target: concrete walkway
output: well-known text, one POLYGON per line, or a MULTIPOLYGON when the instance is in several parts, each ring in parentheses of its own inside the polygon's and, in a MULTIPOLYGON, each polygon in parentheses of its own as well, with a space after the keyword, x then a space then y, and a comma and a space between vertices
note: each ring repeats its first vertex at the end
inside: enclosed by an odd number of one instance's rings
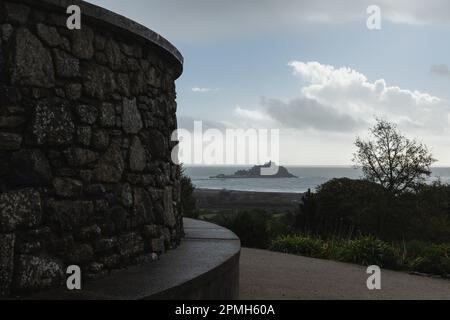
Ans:
POLYGON ((437 279, 412 275, 406 273, 387 270, 381 270, 381 290, 367 290, 366 281, 369 275, 366 274, 366 268, 356 265, 279 253, 262 250, 242 248, 240 263, 240 299, 247 299, 450 299, 450 280, 437 279))

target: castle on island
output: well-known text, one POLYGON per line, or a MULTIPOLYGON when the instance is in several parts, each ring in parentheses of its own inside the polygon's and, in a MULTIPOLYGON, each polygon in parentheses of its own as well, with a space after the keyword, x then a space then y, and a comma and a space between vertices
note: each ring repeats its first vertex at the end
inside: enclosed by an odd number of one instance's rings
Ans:
POLYGON ((214 176, 209 177, 215 179, 221 179, 242 178, 296 178, 298 177, 292 174, 283 166, 279 166, 276 174, 270 175, 265 175, 261 174, 261 168, 269 168, 277 164, 273 163, 275 162, 270 161, 262 165, 256 165, 251 168, 247 170, 237 170, 234 174, 230 175, 221 174, 214 176))

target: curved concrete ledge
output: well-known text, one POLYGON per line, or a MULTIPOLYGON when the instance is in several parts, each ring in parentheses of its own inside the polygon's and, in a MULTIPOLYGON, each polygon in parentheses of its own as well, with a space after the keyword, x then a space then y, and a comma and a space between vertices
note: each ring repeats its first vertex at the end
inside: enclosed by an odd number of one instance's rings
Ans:
MULTIPOLYGON (((178 65, 177 76, 178 77, 182 74, 184 59, 182 55, 174 45, 173 45, 166 39, 157 33, 138 23, 130 19, 101 7, 79 0, 39 0, 40 6, 47 5, 60 8, 65 13, 67 9, 70 5, 78 5, 81 9, 83 17, 86 17, 94 22, 107 24, 111 27, 119 31, 135 34, 137 37, 149 42, 164 51, 171 57, 176 60, 178 65)), ((37 0, 18 0, 25 3, 33 4, 37 0)))
POLYGON ((162 256, 161 260, 144 265, 134 266, 103 279, 91 282, 83 283, 82 290, 70 291, 66 289, 60 289, 43 292, 30 297, 32 299, 53 299, 57 300, 68 299, 94 299, 109 300, 113 299, 128 300, 159 299, 237 299, 239 294, 239 262, 241 245, 238 237, 229 230, 210 223, 189 219, 184 219, 185 231, 186 235, 178 248, 168 252, 162 256))

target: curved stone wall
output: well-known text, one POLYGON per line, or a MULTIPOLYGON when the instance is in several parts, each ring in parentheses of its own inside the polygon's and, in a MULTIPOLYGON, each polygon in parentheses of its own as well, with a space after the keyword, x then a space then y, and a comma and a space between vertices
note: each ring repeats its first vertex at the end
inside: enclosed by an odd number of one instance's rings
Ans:
POLYGON ((178 51, 159 35, 127 19, 95 6, 78 1, 48 0, 32 1, 20 0, 0 1, 0 296, 33 291, 65 284, 67 265, 81 266, 83 280, 101 277, 118 268, 135 263, 151 260, 179 243, 182 232, 179 179, 179 168, 171 162, 170 155, 173 144, 170 139, 172 131, 176 129, 175 81, 182 72, 182 58, 178 51), (72 31, 66 27, 66 7, 76 3, 82 8, 82 30, 72 31))

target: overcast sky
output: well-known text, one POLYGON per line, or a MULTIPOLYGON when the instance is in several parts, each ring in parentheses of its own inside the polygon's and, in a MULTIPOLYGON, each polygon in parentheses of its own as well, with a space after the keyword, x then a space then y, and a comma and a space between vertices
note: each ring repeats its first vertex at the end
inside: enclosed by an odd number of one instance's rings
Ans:
POLYGON ((175 45, 185 57, 185 72, 177 82, 180 127, 190 127, 193 120, 206 120, 209 126, 228 127, 280 128, 282 136, 280 157, 283 164, 324 165, 343 165, 351 163, 355 137, 364 134, 376 115, 395 122, 408 136, 418 138, 428 145, 441 166, 450 165, 450 128, 449 124, 450 102, 450 1, 438 0, 398 0, 392 1, 328 0, 133 0, 89 0, 94 3, 129 17, 160 33, 175 45), (381 30, 368 30, 366 26, 367 6, 377 4, 381 10, 381 30))

